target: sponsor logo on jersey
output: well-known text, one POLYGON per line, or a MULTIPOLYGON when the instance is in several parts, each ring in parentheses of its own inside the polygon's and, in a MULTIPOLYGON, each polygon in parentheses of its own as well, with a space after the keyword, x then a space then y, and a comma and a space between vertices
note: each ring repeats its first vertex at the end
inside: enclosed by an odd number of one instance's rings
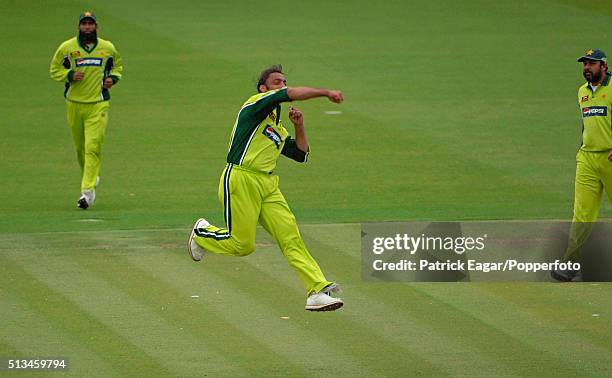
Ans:
POLYGON ((274 142, 278 150, 279 149, 282 142, 282 138, 274 128, 270 126, 266 126, 263 130, 263 135, 265 136, 273 142, 274 142))
POLYGON ((582 109, 583 118, 584 117, 601 116, 606 117, 608 114, 608 108, 605 106, 595 106, 591 107, 586 107, 582 109))
POLYGON ((102 58, 81 58, 76 60, 76 67, 92 66, 96 66, 101 67, 102 65, 102 58))
POLYGON ((587 102, 589 98, 588 95, 587 96, 583 96, 581 99, 581 103, 583 102, 587 102))
POLYGON ((276 116, 275 112, 271 112, 269 115, 270 119, 274 122, 276 122, 276 116))

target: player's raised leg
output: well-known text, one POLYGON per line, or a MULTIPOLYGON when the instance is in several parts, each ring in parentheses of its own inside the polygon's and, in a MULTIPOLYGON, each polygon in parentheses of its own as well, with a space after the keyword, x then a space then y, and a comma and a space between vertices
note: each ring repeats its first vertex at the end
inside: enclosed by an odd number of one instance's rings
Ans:
POLYGON ((211 225, 193 228, 193 240, 201 249, 200 253, 207 252, 235 256, 245 256, 255 251, 256 228, 261 206, 261 192, 259 188, 258 175, 237 169, 230 163, 222 174, 219 187, 219 197, 223 205, 226 227, 222 228, 211 225))

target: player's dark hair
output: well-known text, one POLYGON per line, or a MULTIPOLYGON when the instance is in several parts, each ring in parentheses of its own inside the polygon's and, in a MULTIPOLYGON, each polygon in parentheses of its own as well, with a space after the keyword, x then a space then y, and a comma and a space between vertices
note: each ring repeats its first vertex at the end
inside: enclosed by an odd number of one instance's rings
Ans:
POLYGON ((273 73, 279 73, 283 74, 283 69, 281 64, 276 64, 278 65, 273 65, 269 67, 262 71, 259 77, 257 84, 257 91, 260 92, 259 88, 261 84, 262 85, 265 85, 265 83, 269 76, 273 73))

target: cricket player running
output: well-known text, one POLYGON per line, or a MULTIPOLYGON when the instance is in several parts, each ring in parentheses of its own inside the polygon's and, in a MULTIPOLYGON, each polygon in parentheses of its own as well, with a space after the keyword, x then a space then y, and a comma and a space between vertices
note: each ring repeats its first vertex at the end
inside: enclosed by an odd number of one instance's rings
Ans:
POLYGON ((305 132, 302 112, 295 108, 290 108, 288 115, 294 127, 295 139, 291 137, 281 121, 281 103, 299 100, 306 100, 318 97, 326 97, 334 103, 342 103, 343 95, 340 91, 305 87, 287 87, 281 65, 275 65, 263 71, 257 84, 258 94, 252 96, 243 104, 237 116, 231 135, 226 167, 221 176, 219 186, 219 198, 224 208, 226 228, 215 227, 203 218, 196 220, 189 237, 188 250, 194 261, 200 261, 206 252, 234 256, 247 256, 255 250, 256 228, 258 222, 274 237, 288 262, 298 275, 307 291, 306 309, 313 311, 327 311, 339 309, 344 305, 341 299, 332 297, 332 293, 340 292, 339 286, 326 279, 317 263, 309 253, 301 237, 295 218, 279 188, 279 177, 273 174, 278 158, 282 154, 298 162, 306 162, 309 152, 309 146, 305 132))
MULTIPOLYGON (((577 154, 574 207, 573 219, 567 251, 562 260, 575 262, 580 260, 580 250, 590 233, 593 225, 598 217, 601 198, 604 189, 612 204, 612 95, 611 74, 608 70, 607 57, 603 51, 598 49, 590 49, 576 61, 583 64, 583 75, 587 82, 578 89, 578 102, 581 110, 582 120, 582 144, 577 154)), ((558 270, 550 272, 553 278, 560 281, 582 281, 582 276, 580 270, 558 270)))
POLYGON ((110 88, 121 79, 122 63, 120 55, 112 43, 97 37, 97 25, 96 16, 90 12, 84 12, 79 16, 78 36, 63 42, 53 56, 50 67, 50 75, 52 79, 65 83, 64 95, 66 99, 67 118, 81 171, 81 194, 76 205, 83 210, 94 204, 96 197, 95 190, 99 182, 99 174, 101 162, 101 155, 108 119, 110 88))

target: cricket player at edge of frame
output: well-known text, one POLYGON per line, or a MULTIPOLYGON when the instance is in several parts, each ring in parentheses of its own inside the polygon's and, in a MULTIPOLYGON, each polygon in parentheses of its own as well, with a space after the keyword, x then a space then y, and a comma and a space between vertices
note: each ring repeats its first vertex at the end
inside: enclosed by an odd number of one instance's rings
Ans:
POLYGON ((339 285, 326 279, 319 266, 308 251, 300 234, 295 218, 279 188, 279 177, 273 174, 277 161, 281 154, 299 162, 306 162, 310 151, 304 127, 304 119, 301 111, 291 106, 288 116, 294 127, 295 139, 291 137, 281 121, 281 103, 323 97, 327 97, 330 101, 339 104, 344 100, 341 91, 306 87, 288 87, 281 65, 274 65, 261 72, 257 85, 258 93, 252 96, 244 103, 239 111, 231 134, 226 166, 221 175, 218 196, 223 206, 226 228, 221 228, 211 225, 203 218, 198 219, 192 228, 188 243, 188 251, 193 261, 201 261, 206 252, 232 256, 247 256, 255 250, 256 228, 258 222, 274 237, 289 264, 296 272, 307 291, 306 311, 331 311, 343 307, 343 301, 331 295, 341 292, 339 285))
POLYGON ((50 65, 50 75, 52 79, 65 83, 64 96, 66 100, 67 118, 81 171, 81 194, 77 202, 77 208, 86 209, 92 205, 96 198, 95 190, 100 180, 99 176, 102 149, 107 125, 110 95, 110 88, 120 80, 122 69, 121 56, 111 42, 97 37, 97 21, 94 13, 88 11, 80 14, 77 36, 63 42, 55 52, 50 65))
MULTIPOLYGON (((580 261, 580 249, 590 234, 594 223, 598 217, 602 193, 605 189, 609 200, 612 204, 612 88, 610 81, 612 76, 608 69, 606 53, 599 49, 591 49, 576 60, 583 64, 583 75, 587 82, 580 86, 578 90, 578 101, 581 112, 582 124, 582 144, 576 156, 577 163, 576 167, 574 209, 568 245, 563 261, 580 261)), ((580 270, 551 270, 551 276, 558 281, 582 281, 582 275, 580 270)))

